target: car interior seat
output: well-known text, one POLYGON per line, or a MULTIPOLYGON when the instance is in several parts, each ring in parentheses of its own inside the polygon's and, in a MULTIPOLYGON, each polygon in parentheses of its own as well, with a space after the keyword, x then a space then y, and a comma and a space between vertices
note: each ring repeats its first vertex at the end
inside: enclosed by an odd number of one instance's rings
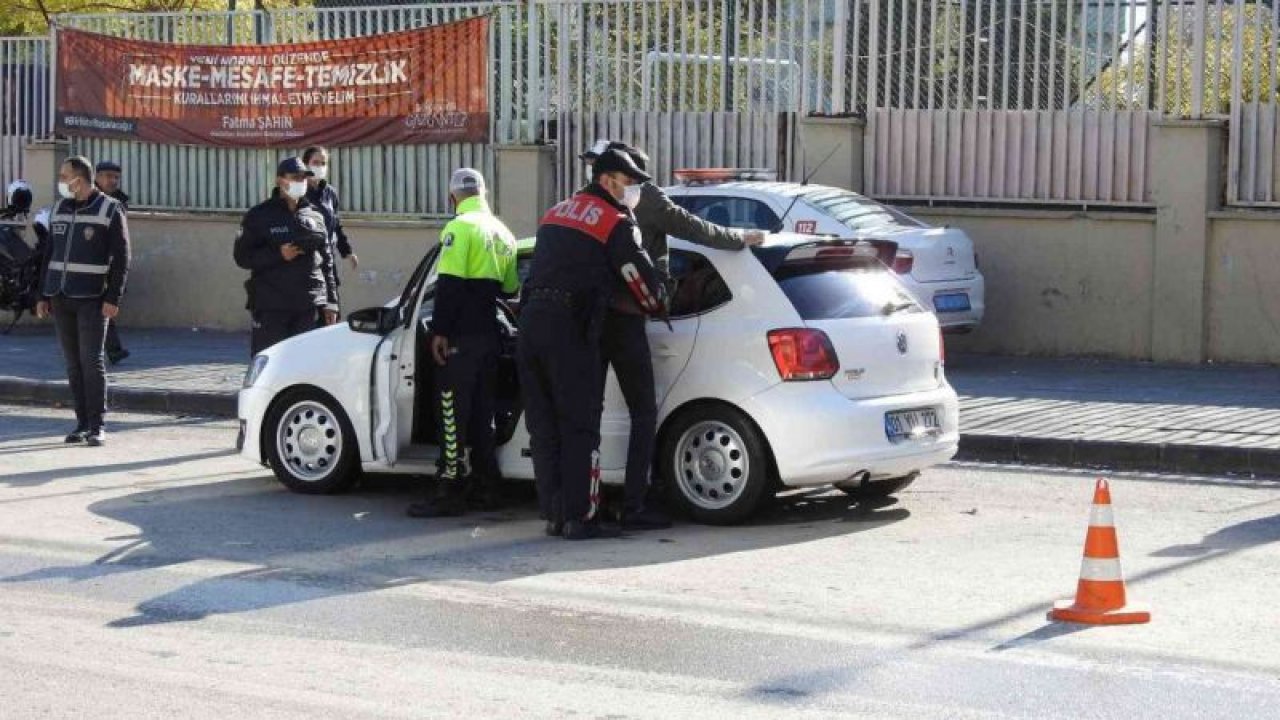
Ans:
POLYGON ((707 220, 712 223, 722 226, 730 226, 730 215, 727 207, 723 205, 718 205, 709 209, 707 213, 707 220))

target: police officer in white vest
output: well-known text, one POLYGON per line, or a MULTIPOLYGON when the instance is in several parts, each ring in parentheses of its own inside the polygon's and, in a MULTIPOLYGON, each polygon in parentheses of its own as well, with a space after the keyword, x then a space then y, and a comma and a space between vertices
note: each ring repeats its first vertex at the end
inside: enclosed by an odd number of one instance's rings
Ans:
POLYGON ((67 368, 68 379, 75 398, 76 428, 65 441, 100 446, 105 442, 106 379, 105 374, 104 341, 108 321, 117 318, 130 264, 129 239, 125 214, 119 202, 95 188, 93 164, 85 157, 69 157, 60 167, 58 190, 63 199, 56 204, 49 219, 49 242, 45 245, 41 263, 42 287, 36 313, 41 317, 53 316, 67 368))

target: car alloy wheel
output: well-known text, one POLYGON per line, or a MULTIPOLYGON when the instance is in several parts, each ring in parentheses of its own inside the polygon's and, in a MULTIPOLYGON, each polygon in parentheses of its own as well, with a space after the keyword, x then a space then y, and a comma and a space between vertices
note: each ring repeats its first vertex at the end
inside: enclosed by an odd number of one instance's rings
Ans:
POLYGON ((743 438, 730 425, 717 421, 706 421, 694 425, 684 432, 676 444, 677 481, 686 497, 698 507, 709 510, 723 509, 739 498, 750 474, 750 461, 743 438))
POLYGON ((303 482, 316 482, 324 480, 334 471, 342 454, 344 438, 338 421, 327 407, 315 401, 307 400, 292 405, 281 415, 277 425, 276 440, 278 456, 286 467, 287 472, 303 482))

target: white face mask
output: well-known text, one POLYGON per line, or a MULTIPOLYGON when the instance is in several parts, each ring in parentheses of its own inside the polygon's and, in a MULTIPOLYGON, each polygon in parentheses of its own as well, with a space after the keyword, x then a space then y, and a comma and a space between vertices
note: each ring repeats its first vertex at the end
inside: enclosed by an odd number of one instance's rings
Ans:
POLYGON ((628 208, 634 210, 640 202, 642 193, 642 189, 640 185, 632 185, 625 188, 623 197, 620 202, 628 208))
POLYGON ((75 196, 74 192, 70 189, 69 183, 61 181, 59 181, 57 186, 59 194, 66 199, 73 199, 75 196))
POLYGON ((310 165, 309 169, 313 174, 316 180, 325 180, 327 177, 327 165, 310 165))
POLYGON ((308 188, 307 183, 304 179, 299 181, 288 181, 285 192, 288 197, 295 200, 301 199, 306 193, 308 188))

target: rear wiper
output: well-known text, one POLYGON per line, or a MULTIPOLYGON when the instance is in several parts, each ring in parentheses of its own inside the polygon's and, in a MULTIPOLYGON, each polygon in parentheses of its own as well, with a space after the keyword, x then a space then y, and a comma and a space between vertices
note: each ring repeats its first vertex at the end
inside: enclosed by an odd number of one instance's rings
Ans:
POLYGON ((890 302, 886 304, 882 310, 883 315, 888 316, 915 307, 915 303, 911 302, 895 303, 890 302))

